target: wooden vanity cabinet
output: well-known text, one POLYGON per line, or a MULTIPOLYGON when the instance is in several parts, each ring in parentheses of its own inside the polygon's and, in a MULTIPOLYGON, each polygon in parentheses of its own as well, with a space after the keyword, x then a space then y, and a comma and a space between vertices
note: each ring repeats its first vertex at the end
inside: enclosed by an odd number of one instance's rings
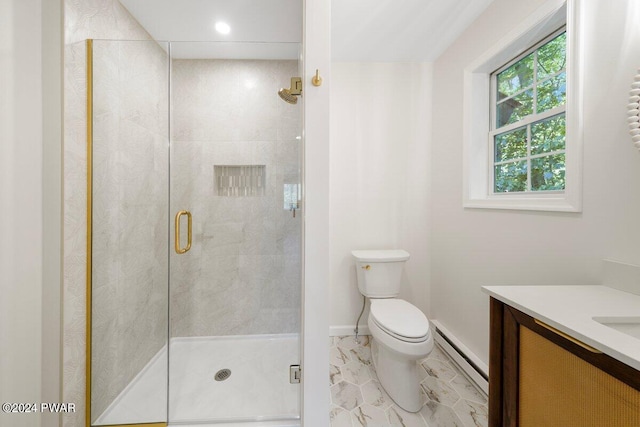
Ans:
POLYGON ((640 427, 640 372, 621 362, 590 347, 496 299, 491 297, 490 308, 489 427, 640 427))

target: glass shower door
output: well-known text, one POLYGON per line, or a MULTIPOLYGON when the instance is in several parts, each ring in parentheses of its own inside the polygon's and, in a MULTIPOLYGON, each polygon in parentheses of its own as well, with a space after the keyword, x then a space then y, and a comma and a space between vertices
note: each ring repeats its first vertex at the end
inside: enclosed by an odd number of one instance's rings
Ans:
MULTIPOLYGON (((89 421, 91 425, 121 425, 139 423, 161 423, 167 421, 167 353, 169 252, 167 247, 169 188, 169 95, 169 70, 168 45, 151 41, 121 41, 93 40, 86 43, 86 50, 74 46, 66 53, 79 62, 82 51, 86 53, 87 73, 74 76, 80 83, 86 75, 88 102, 80 107, 78 116, 84 118, 85 105, 89 128, 88 154, 89 208, 88 232, 91 237, 88 255, 90 279, 86 290, 91 297, 87 318, 91 333, 87 341, 88 367, 87 384, 89 421)), ((75 115, 73 99, 68 101, 67 114, 75 115)))
POLYGON ((170 269, 169 423, 222 423, 232 421, 288 420, 294 426, 300 418, 300 384, 290 382, 290 374, 300 362, 302 229, 301 205, 302 105, 285 103, 278 95, 278 90, 289 85, 291 77, 299 75, 299 43, 171 43, 171 213, 172 217, 170 269))
POLYGON ((279 425, 297 425, 300 417, 300 384, 290 380, 300 362, 302 229, 301 201, 302 105, 284 102, 277 93, 299 74, 299 43, 159 43, 152 41, 92 41, 91 77, 88 72, 90 103, 91 200, 90 303, 90 321, 88 393, 91 425, 216 423, 279 420, 279 425))

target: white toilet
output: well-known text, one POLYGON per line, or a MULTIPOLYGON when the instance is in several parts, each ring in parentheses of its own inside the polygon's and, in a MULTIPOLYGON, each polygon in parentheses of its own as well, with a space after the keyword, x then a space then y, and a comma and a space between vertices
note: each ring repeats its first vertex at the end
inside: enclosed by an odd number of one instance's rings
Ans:
POLYGON ((370 299, 370 313, 368 319, 369 330, 373 338, 371 348, 373 363, 381 385, 398 406, 409 412, 418 412, 423 405, 417 371, 417 360, 424 358, 430 353, 434 346, 427 318, 419 309, 406 301, 396 298, 399 293, 403 266, 410 256, 405 250, 356 250, 351 252, 356 260, 357 280, 360 293, 370 299))

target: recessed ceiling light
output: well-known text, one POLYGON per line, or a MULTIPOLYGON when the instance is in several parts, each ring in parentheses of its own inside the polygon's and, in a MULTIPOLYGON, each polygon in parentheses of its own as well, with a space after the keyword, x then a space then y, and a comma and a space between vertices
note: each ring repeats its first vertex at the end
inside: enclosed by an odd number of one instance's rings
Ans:
POLYGON ((222 34, 229 34, 231 29, 229 25, 227 23, 223 22, 217 22, 215 25, 215 27, 216 31, 222 34))

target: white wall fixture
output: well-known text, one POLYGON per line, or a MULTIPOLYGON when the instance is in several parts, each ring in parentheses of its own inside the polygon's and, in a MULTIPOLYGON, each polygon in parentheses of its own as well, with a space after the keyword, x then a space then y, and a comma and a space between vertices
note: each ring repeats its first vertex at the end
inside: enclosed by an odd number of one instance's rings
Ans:
POLYGON ((634 146, 640 150, 640 78, 640 70, 639 68, 631 87, 628 109, 628 116, 629 130, 634 146))

